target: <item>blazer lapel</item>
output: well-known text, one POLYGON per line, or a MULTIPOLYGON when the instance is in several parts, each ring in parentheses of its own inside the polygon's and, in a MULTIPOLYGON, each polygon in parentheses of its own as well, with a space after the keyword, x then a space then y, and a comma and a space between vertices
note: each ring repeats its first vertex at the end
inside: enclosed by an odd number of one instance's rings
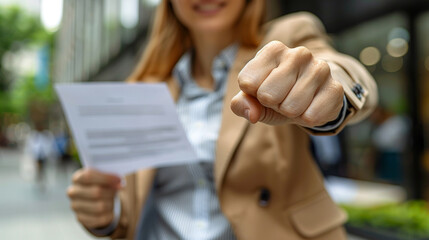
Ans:
POLYGON ((241 117, 236 116, 230 109, 230 103, 232 99, 240 90, 237 79, 238 74, 245 65, 249 61, 253 58, 256 52, 256 49, 242 48, 238 50, 237 56, 228 76, 227 89, 224 99, 222 115, 222 121, 216 148, 215 173, 215 181, 216 187, 219 191, 221 185, 227 168, 236 148, 249 124, 247 120, 241 117))

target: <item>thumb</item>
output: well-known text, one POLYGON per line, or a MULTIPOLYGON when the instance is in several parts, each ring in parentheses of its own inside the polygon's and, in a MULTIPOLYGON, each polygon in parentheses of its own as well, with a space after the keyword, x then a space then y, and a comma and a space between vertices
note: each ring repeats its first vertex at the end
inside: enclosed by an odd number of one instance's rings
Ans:
POLYGON ((231 108, 234 113, 239 116, 245 118, 252 123, 260 122, 271 125, 275 125, 287 123, 295 123, 295 121, 286 117, 272 109, 264 106, 255 98, 241 91, 231 100, 231 108))
POLYGON ((257 99, 241 91, 231 100, 231 110, 238 116, 246 118, 246 119, 252 123, 255 123, 259 121, 264 114, 265 110, 265 107, 261 105, 257 99))

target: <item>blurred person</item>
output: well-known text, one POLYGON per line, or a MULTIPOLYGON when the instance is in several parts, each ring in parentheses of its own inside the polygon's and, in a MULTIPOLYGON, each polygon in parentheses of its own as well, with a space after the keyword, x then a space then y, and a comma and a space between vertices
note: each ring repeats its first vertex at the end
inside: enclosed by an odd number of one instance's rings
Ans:
POLYGON ((378 106, 373 113, 370 118, 375 125, 371 138, 374 147, 375 161, 375 169, 377 177, 381 179, 390 181, 398 184, 402 182, 403 175, 402 168, 403 170, 403 165, 402 161, 410 140, 411 121, 406 115, 397 115, 393 113, 386 108, 381 106, 378 106))
POLYGON ((66 168, 66 166, 71 159, 70 152, 70 137, 68 132, 63 122, 64 121, 57 121, 52 127, 52 131, 54 135, 55 139, 56 146, 58 150, 59 158, 61 165, 61 167, 66 168))
POLYGON ((46 166, 47 162, 55 162, 58 158, 59 154, 57 148, 54 135, 50 131, 46 129, 41 128, 40 125, 36 125, 35 129, 30 132, 27 137, 24 150, 26 155, 30 157, 34 162, 36 166, 36 180, 41 184, 43 184, 46 166))
POLYGON ((54 163, 58 160, 59 154, 54 135, 48 128, 48 106, 41 101, 36 99, 29 103, 28 110, 33 129, 30 130, 26 137, 24 148, 24 159, 30 159, 35 165, 35 174, 37 182, 39 183, 41 187, 44 187, 44 181, 46 166, 48 162, 54 163))
POLYGON ((322 25, 316 17, 308 13, 297 13, 286 16, 263 25, 265 0, 163 0, 158 6, 150 39, 142 58, 128 80, 132 82, 166 82, 175 101, 178 113, 191 143, 202 163, 142 170, 126 176, 126 185, 121 188, 120 177, 90 169, 78 169, 68 190, 72 208, 81 224, 95 235, 131 239, 312 239, 338 240, 347 239, 342 226, 346 219, 345 214, 339 210, 324 188, 322 178, 311 156, 308 133, 325 135, 336 134, 347 124, 357 122, 369 115, 377 100, 376 86, 372 78, 356 60, 336 52, 329 44, 322 25), (115 199, 117 190, 120 196, 120 206, 115 199))

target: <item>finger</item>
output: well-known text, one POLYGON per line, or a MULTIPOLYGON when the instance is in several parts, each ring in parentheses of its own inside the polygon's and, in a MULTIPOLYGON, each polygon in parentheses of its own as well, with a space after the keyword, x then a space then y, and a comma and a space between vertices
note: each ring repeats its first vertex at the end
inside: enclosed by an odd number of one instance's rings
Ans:
POLYGON ((76 215, 76 216, 79 222, 81 222, 85 227, 90 228, 102 228, 108 226, 113 220, 113 212, 107 214, 99 215, 80 213, 76 215))
POLYGON ((248 95, 242 91, 240 91, 231 101, 231 110, 237 115, 245 118, 252 123, 254 123, 258 122, 260 118, 264 115, 264 112, 265 108, 253 97, 248 95))
POLYGON ((72 178, 73 183, 84 184, 88 185, 91 184, 96 184, 105 186, 110 187, 119 188, 121 179, 118 176, 101 172, 93 169, 89 169, 85 168, 86 169, 81 169, 76 172, 73 176, 73 180, 72 178))
POLYGON ((322 126, 328 122, 335 120, 338 116, 343 105, 344 90, 339 82, 330 79, 329 82, 320 88, 309 107, 305 111, 299 118, 295 119, 299 124, 308 127, 322 126))
POLYGON ((330 71, 329 67, 325 62, 319 61, 312 61, 302 70, 302 74, 300 74, 295 84, 288 95, 280 105, 279 108, 279 112, 289 118, 295 118, 303 114, 304 112, 309 106, 313 100, 315 95, 318 90, 330 77, 330 71))
POLYGON ((238 76, 238 80, 240 89, 245 93, 251 96, 256 97, 257 91, 259 87, 264 80, 271 72, 274 69, 279 65, 279 59, 282 55, 283 51, 288 48, 282 43, 277 41, 273 41, 264 46, 252 60, 248 62, 244 68, 240 72, 238 76))
POLYGON ((114 189, 97 185, 73 185, 69 187, 67 191, 67 195, 72 199, 77 199, 79 198, 91 200, 102 199, 113 199, 117 191, 118 190, 114 189))
POLYGON ((73 200, 71 203, 71 207, 74 211, 78 213, 91 214, 99 214, 97 215, 113 212, 113 199, 112 201, 102 200, 98 201, 86 200, 73 200))
POLYGON ((287 60, 281 64, 271 72, 258 88, 257 93, 257 98, 262 105, 270 108, 274 110, 278 111, 279 106, 284 100, 291 90, 295 84, 297 79, 298 69, 294 67, 292 63, 287 60))
POLYGON ((263 106, 254 98, 242 92, 241 92, 235 96, 231 102, 231 108, 234 113, 239 116, 243 117, 247 119, 252 123, 261 122, 268 124, 273 125, 288 123, 293 122, 289 119, 288 119, 279 113, 269 108, 263 106))

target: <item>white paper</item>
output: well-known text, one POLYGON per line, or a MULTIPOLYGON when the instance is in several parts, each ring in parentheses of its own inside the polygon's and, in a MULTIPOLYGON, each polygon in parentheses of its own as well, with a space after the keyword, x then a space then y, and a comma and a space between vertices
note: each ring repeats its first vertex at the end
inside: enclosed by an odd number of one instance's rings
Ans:
POLYGON ((98 83, 76 83, 72 84, 59 84, 55 86, 77 146, 81 160, 84 166, 96 169, 105 172, 117 174, 122 176, 143 168, 175 165, 197 161, 196 155, 188 140, 178 117, 173 101, 165 84, 156 84, 98 83))

